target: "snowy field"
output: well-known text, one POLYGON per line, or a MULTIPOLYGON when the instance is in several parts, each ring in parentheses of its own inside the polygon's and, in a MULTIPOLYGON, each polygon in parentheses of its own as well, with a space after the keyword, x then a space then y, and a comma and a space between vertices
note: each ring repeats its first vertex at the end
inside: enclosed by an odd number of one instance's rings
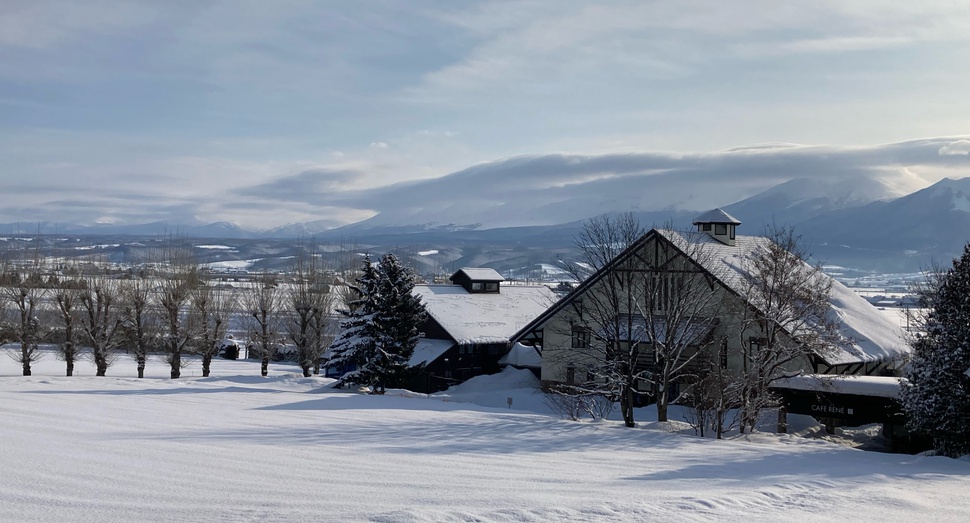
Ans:
POLYGON ((96 378, 89 363, 80 365, 80 376, 63 378, 63 363, 50 356, 36 364, 33 377, 21 377, 16 363, 0 355, 0 521, 207 521, 375 521, 384 522, 437 521, 518 522, 541 521, 970 521, 970 461, 865 452, 792 435, 765 434, 719 441, 663 431, 661 424, 646 422, 638 429, 625 429, 616 422, 578 423, 553 418, 530 389, 515 388, 529 380, 512 372, 429 398, 399 391, 382 397, 330 390, 326 378, 301 378, 290 365, 271 365, 271 377, 260 378, 257 362, 217 360, 213 365, 214 378, 200 379, 198 367, 185 368, 186 379, 168 380, 165 364, 153 360, 146 379, 134 379, 134 364, 123 357, 104 378, 96 378))

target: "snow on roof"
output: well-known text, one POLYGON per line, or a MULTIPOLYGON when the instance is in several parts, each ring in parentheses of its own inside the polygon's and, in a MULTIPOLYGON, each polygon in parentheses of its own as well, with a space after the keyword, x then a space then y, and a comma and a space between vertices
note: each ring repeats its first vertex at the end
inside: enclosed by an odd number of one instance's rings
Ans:
POLYGON ((515 343, 509 352, 498 361, 499 365, 508 365, 516 367, 527 367, 540 368, 542 361, 541 357, 534 347, 527 346, 520 343, 515 343))
POLYGON ((475 268, 463 267, 450 277, 453 278, 460 273, 464 273, 470 280, 493 281, 504 281, 504 277, 494 269, 488 268, 475 268))
MULTIPOLYGON (((911 351, 905 340, 900 326, 889 320, 863 298, 836 280, 832 279, 830 318, 840 321, 842 333, 849 342, 844 346, 824 355, 823 360, 832 365, 855 363, 896 361, 906 359, 911 351)), ((704 234, 688 234, 671 230, 657 230, 658 233, 683 249, 687 242, 706 244, 704 250, 711 255, 697 261, 732 290, 742 295, 745 272, 743 258, 772 240, 759 236, 737 236, 735 246, 726 245, 704 234)))
POLYGON ((408 363, 409 366, 414 366, 426 363, 431 363, 437 359, 455 344, 450 340, 443 340, 427 338, 422 338, 417 344, 411 357, 408 363))
POLYGON ((898 398, 905 378, 876 376, 846 375, 831 375, 810 374, 777 380, 771 387, 799 390, 891 398, 898 398))
POLYGON ((719 208, 716 208, 697 217, 692 223, 696 225, 700 223, 725 223, 737 225, 741 225, 741 222, 735 218, 719 208))
POLYGON ((502 293, 469 293, 460 285, 417 285, 414 289, 415 294, 421 297, 429 315, 460 344, 508 342, 512 335, 541 314, 555 302, 555 294, 546 286, 503 286, 502 293))

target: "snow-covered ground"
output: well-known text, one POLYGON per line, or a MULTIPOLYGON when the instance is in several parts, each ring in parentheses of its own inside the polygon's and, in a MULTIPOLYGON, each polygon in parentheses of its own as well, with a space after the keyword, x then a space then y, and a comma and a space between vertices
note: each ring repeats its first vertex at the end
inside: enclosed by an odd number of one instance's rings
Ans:
POLYGON ((259 378, 257 362, 215 360, 212 378, 199 378, 197 362, 185 370, 186 379, 168 380, 165 364, 152 360, 146 379, 136 379, 133 363, 123 356, 104 379, 95 377, 89 363, 80 365, 80 376, 63 378, 63 363, 51 357, 37 363, 33 377, 22 377, 15 362, 0 356, 0 521, 384 521, 795 521, 970 521, 970 461, 866 452, 794 435, 761 434, 718 442, 663 430, 676 424, 643 423, 641 428, 627 429, 614 422, 567 422, 550 415, 525 374, 513 373, 478 380, 430 398, 397 390, 383 397, 328 389, 329 379, 300 377, 291 365, 270 365, 271 377, 259 378))

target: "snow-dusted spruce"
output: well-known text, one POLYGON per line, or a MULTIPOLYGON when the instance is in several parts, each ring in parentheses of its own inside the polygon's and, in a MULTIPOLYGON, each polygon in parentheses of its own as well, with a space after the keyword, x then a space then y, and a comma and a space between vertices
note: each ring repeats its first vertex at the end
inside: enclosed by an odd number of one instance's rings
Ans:
POLYGON ((960 258, 954 260, 951 269, 931 271, 929 283, 921 290, 922 298, 930 311, 926 319, 925 334, 915 338, 912 343, 914 353, 908 377, 909 384, 903 386, 902 401, 908 417, 911 430, 930 436, 938 453, 953 457, 970 454, 970 376, 966 375, 970 367, 970 244, 967 244, 960 258))
POLYGON ((82 307, 81 322, 87 341, 91 347, 96 369, 96 376, 105 376, 108 368, 114 361, 113 350, 123 342, 122 330, 123 318, 121 317, 119 287, 117 281, 109 278, 102 273, 85 276, 85 288, 81 290, 80 299, 82 307))
POLYGON ((280 314, 283 304, 284 296, 276 281, 265 275, 254 280, 244 299, 244 308, 249 317, 249 351, 254 353, 261 361, 261 376, 267 376, 269 363, 279 348, 281 337, 280 314))
POLYGON ((289 288, 286 304, 292 316, 286 322, 286 332, 297 350, 297 357, 305 378, 309 377, 314 373, 318 373, 323 354, 329 344, 336 326, 330 315, 333 308, 334 294, 326 282, 325 274, 320 265, 319 256, 311 252, 303 252, 297 259, 293 269, 295 281, 289 288))
POLYGON ((405 374, 408 367, 408 363, 420 338, 418 326, 426 320, 426 312, 419 296, 413 293, 416 278, 412 271, 405 267, 393 253, 387 253, 381 259, 378 269, 380 281, 378 289, 378 312, 375 318, 379 332, 378 346, 380 353, 380 378, 378 382, 382 394, 386 385, 402 386, 406 378, 405 374))
POLYGON ((235 309, 235 301, 229 293, 221 289, 216 289, 207 284, 202 284, 192 290, 190 301, 192 310, 193 352, 201 356, 202 364, 202 377, 209 377, 212 359, 217 355, 222 347, 223 340, 226 336, 230 317, 235 309))
POLYGON ((369 257, 365 257, 360 275, 356 280, 353 289, 359 298, 351 302, 348 311, 344 311, 346 318, 341 324, 341 332, 330 348, 331 356, 329 365, 335 367, 350 365, 356 367, 342 376, 337 383, 338 387, 351 383, 370 386, 372 391, 382 394, 387 386, 398 386, 404 380, 408 362, 420 336, 416 326, 424 321, 426 312, 418 297, 412 293, 416 277, 392 254, 385 254, 377 267, 372 263, 369 257))
POLYGON ((377 297, 379 278, 376 268, 368 255, 363 258, 360 274, 354 279, 354 285, 347 285, 357 297, 347 303, 347 309, 339 311, 346 317, 340 322, 340 332, 329 348, 330 356, 326 365, 334 368, 355 367, 337 380, 335 387, 340 388, 349 383, 364 384, 370 385, 374 377, 369 362, 375 359, 379 334, 375 321, 378 306, 377 297))
POLYGON ((737 336, 741 361, 739 390, 741 407, 741 431, 754 430, 762 410, 774 402, 767 388, 777 379, 798 373, 788 371, 789 364, 807 360, 812 355, 824 355, 843 342, 838 323, 829 317, 832 280, 823 273, 821 266, 805 263, 808 256, 799 236, 787 227, 769 227, 763 235, 768 239, 741 260, 743 279, 738 290, 742 300, 730 316, 733 320, 728 328, 737 336))

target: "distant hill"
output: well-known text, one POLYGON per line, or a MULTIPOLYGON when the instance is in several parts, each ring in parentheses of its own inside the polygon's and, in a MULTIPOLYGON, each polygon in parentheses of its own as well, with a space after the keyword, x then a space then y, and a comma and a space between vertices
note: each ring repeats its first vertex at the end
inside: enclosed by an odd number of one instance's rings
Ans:
MULTIPOLYGON (((922 190, 904 196, 878 180, 863 177, 831 182, 802 178, 779 184, 751 197, 721 207, 743 222, 738 234, 759 235, 767 224, 790 225, 804 237, 816 258, 827 263, 883 272, 919 270, 934 260, 946 263, 961 252, 964 244, 970 239, 970 179, 945 179, 922 190)), ((74 226, 58 223, 22 223, 0 224, 0 235, 10 236, 42 234, 50 236, 117 236, 150 237, 175 236, 246 241, 308 239, 335 244, 360 245, 363 252, 396 249, 436 250, 437 255, 418 257, 429 264, 484 264, 511 269, 528 268, 538 263, 549 263, 570 249, 587 216, 555 224, 511 227, 495 227, 465 220, 446 223, 409 223, 403 216, 399 222, 387 223, 387 216, 340 227, 330 220, 311 221, 262 232, 248 231, 228 222, 176 224, 161 222, 127 226, 118 225, 74 226)), ((705 210, 647 210, 636 213, 644 226, 690 227, 692 219, 705 210)), ((220 253, 218 257, 262 256, 253 242, 236 254, 220 253)), ((588 207, 560 210, 559 217, 590 211, 588 207)), ((428 218, 427 212, 416 213, 416 218, 428 218)))
POLYGON ((961 253, 964 245, 970 240, 970 177, 957 180, 944 179, 929 187, 894 200, 875 202, 862 206, 837 210, 819 215, 797 225, 800 231, 818 245, 819 249, 829 257, 835 259, 860 260, 869 259, 884 268, 926 266, 933 260, 946 263, 961 253))

